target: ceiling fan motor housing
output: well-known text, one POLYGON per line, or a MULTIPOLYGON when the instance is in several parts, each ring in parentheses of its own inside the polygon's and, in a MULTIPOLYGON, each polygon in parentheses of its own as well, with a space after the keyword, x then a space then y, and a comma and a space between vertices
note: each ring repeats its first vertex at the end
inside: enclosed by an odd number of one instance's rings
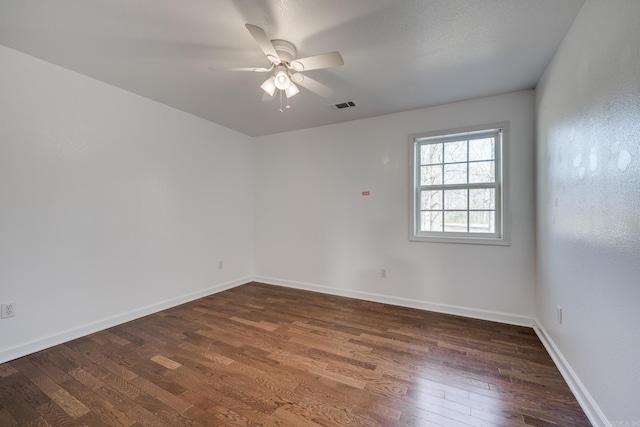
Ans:
POLYGON ((296 59, 297 51, 295 45, 288 41, 279 39, 270 40, 281 61, 288 63, 296 59))

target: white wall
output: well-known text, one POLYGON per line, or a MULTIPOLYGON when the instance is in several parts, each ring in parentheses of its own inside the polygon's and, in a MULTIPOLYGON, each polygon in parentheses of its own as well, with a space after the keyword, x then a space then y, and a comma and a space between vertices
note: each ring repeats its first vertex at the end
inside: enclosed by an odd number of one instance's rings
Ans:
POLYGON ((600 409, 614 426, 640 425, 640 61, 640 3, 636 0, 591 0, 586 3, 537 88, 537 155, 538 281, 536 293, 538 319, 582 385, 587 409, 597 416, 600 409), (557 304, 563 307, 563 323, 557 324, 555 310, 557 304))
POLYGON ((243 282, 251 276, 252 229, 252 138, 130 93, 0 46, 0 263, 0 302, 16 302, 17 316, 0 321, 0 362, 59 342, 243 282), (224 269, 217 270, 216 260, 223 260, 224 269))
POLYGON ((517 323, 530 323, 534 310, 534 132, 535 98, 532 90, 328 126, 255 138, 254 152, 255 232, 254 242, 255 274, 258 280, 320 291, 517 323), (409 242, 409 170, 409 134, 499 122, 510 121, 509 157, 509 195, 512 218, 512 246, 497 246, 409 242), (388 279, 379 278, 379 268, 387 268, 388 279), (370 191, 370 196, 362 198, 361 191, 370 191))

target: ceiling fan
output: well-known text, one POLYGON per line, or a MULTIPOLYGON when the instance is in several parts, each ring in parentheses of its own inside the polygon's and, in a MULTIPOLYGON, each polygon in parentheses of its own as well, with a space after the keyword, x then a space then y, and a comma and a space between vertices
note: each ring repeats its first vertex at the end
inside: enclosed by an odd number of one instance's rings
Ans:
POLYGON ((251 24, 245 24, 246 28, 251 34, 271 65, 267 67, 256 67, 234 68, 230 70, 261 72, 265 73, 274 72, 261 86, 264 92, 263 100, 273 100, 276 94, 280 96, 280 111, 282 111, 283 93, 287 100, 286 108, 290 108, 288 99, 299 93, 299 85, 314 93, 324 97, 328 96, 334 91, 327 86, 307 76, 303 72, 333 67, 343 66, 344 62, 340 53, 335 51, 303 58, 297 58, 297 51, 295 45, 289 41, 278 39, 270 40, 263 29, 251 24))

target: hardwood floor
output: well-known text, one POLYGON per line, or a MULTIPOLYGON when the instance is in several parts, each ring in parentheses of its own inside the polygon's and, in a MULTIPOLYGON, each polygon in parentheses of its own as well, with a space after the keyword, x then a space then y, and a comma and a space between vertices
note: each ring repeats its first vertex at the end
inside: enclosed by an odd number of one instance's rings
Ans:
POLYGON ((251 283, 0 365, 0 426, 318 426, 589 426, 590 424, 544 348, 531 329, 255 283, 251 283))

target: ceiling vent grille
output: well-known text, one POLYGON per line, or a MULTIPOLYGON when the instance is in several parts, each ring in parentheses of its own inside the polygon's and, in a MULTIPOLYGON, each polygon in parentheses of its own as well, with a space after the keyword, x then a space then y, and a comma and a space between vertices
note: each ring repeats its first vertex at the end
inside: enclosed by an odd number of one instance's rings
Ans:
POLYGON ((355 102, 353 101, 348 101, 339 103, 335 104, 329 105, 327 106, 332 110, 340 110, 344 109, 353 108, 357 106, 355 102))

